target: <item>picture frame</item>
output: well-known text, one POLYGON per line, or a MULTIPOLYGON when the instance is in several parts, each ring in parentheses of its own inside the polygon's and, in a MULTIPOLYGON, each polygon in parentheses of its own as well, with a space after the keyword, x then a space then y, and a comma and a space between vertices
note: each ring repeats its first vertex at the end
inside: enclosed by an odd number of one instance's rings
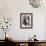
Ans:
POLYGON ((33 14, 31 13, 20 13, 20 28, 23 29, 32 29, 33 25, 33 14))

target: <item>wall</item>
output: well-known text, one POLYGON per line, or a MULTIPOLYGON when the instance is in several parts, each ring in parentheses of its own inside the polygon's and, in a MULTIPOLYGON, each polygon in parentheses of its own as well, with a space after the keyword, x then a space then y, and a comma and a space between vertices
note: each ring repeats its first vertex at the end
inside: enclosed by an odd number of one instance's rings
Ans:
MULTIPOLYGON (((28 40, 30 36, 31 38, 35 33, 37 35, 37 39, 42 40, 46 40, 45 35, 46 34, 45 31, 46 33, 45 28, 46 30, 45 25, 45 20, 44 22, 45 18, 45 16, 46 12, 45 14, 46 10, 45 6, 38 8, 34 9, 36 8, 34 8, 30 5, 28 0, 0 0, 0 17, 4 17, 4 16, 8 17, 12 17, 13 18, 12 23, 12 27, 11 25, 10 31, 6 32, 11 35, 9 36, 13 38, 13 39, 20 40, 28 40), (20 13, 33 13, 33 28, 31 29, 20 29, 20 13)), ((1 31, 0 35, 3 35, 1 33, 5 34, 1 31)), ((0 40, 1 39, 4 37, 0 36, 0 40)))

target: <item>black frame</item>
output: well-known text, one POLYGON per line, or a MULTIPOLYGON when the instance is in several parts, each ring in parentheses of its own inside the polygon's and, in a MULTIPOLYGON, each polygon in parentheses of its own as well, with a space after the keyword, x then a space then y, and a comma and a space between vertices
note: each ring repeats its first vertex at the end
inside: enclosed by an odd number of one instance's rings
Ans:
POLYGON ((31 13, 20 13, 20 28, 23 29, 32 29, 33 25, 33 14, 31 13), (31 18, 30 17, 31 21, 31 26, 29 27, 22 27, 21 20, 22 22, 22 18, 21 18, 23 14, 25 15, 26 14, 30 14, 31 18))

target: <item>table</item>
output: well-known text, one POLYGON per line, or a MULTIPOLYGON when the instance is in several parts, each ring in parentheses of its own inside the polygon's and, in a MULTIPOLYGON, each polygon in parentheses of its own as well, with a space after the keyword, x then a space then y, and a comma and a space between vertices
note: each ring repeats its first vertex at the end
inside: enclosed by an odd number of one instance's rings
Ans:
MULTIPOLYGON (((12 40, 14 41, 10 40, 6 40, 7 43, 16 45, 17 46, 37 46, 41 45, 45 43, 46 44, 46 40, 43 40, 35 41, 23 40, 12 40), (22 44, 24 45, 21 45, 22 44)), ((45 45, 45 46, 46 46, 46 45, 45 45)))

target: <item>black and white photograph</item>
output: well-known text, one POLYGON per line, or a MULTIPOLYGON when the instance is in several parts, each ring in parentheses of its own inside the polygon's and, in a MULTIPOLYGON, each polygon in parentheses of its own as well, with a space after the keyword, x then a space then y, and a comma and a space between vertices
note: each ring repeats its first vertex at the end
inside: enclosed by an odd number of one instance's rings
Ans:
POLYGON ((31 13, 20 13, 20 28, 30 28, 31 30, 32 26, 33 18, 33 14, 31 13))

